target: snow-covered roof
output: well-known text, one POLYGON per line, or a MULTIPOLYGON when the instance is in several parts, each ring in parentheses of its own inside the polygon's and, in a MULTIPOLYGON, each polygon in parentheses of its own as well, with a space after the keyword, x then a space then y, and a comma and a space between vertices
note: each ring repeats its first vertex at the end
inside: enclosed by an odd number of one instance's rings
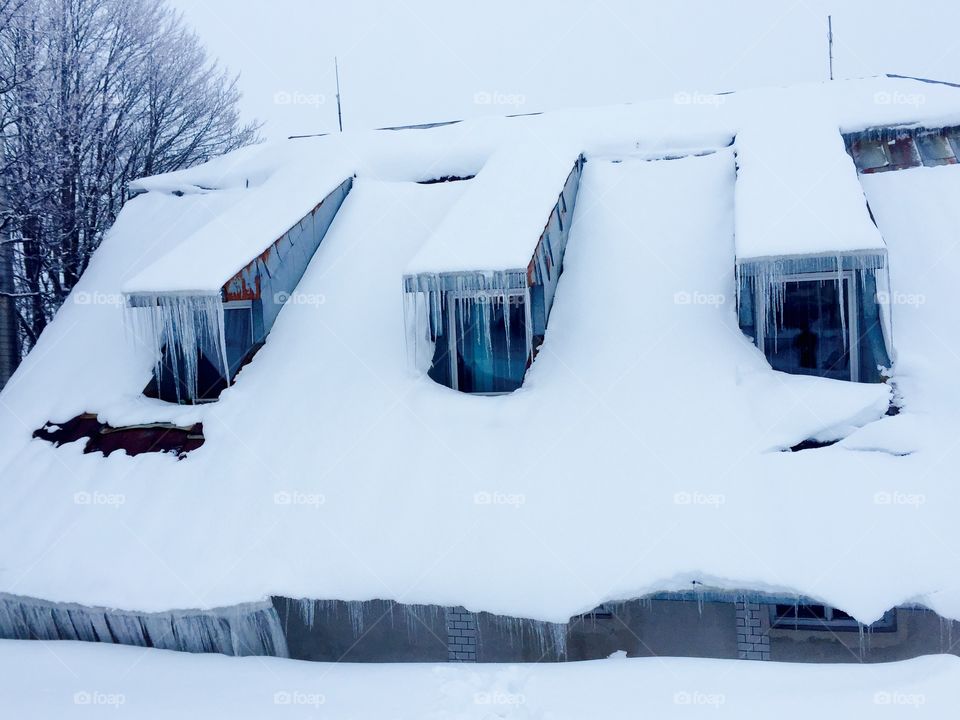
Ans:
POLYGON ((580 153, 580 148, 573 142, 549 142, 530 132, 523 142, 508 143, 494 152, 471 183, 470 190, 461 197, 406 268, 407 274, 527 269, 548 218, 580 153))
MULTIPOLYGON (((692 578, 714 586, 803 593, 871 622, 893 605, 913 600, 960 619, 960 587, 952 562, 960 531, 955 519, 960 343, 947 322, 952 303, 960 167, 920 168, 861 179, 880 231, 872 231, 852 162, 844 154, 839 132, 883 125, 957 123, 960 90, 903 79, 877 79, 707 97, 685 95, 655 103, 472 121, 413 131, 373 131, 295 140, 243 151, 194 170, 141 181, 74 292, 0 396, 0 592, 138 610, 223 606, 277 595, 348 600, 392 598, 558 621, 608 600, 686 586, 692 578), (561 278, 544 344, 520 391, 501 397, 462 396, 410 371, 405 362, 401 279, 416 258, 465 209, 506 202, 483 181, 485 170, 512 163, 498 152, 533 139, 557 154, 523 170, 541 198, 557 192, 578 151, 587 156, 561 278), (735 309, 734 259, 740 256, 877 248, 881 235, 889 253, 896 362, 893 379, 904 411, 885 418, 892 385, 862 385, 776 373, 739 329, 735 309), (123 292, 210 292, 323 198, 328 188, 353 173, 357 180, 297 289, 310 302, 287 303, 262 349, 215 404, 181 407, 143 397, 156 358, 125 333, 123 292), (86 411, 115 426, 149 422, 202 423, 206 442, 182 461, 166 455, 83 454, 80 442, 57 448, 30 435, 48 421, 63 422, 86 411), (794 453, 779 451, 807 439, 842 439, 831 447, 794 453), (475 180, 419 185, 416 180, 476 174, 475 180)), ((512 263, 537 242, 506 224, 516 249, 490 239, 498 262, 512 263)), ((481 261, 480 247, 450 245, 449 268, 481 261)), ((528 227, 539 236, 546 214, 539 208, 528 227)))
POLYGON ((170 250, 129 279, 122 288, 127 295, 163 293, 217 295, 222 286, 314 208, 352 173, 351 165, 334 159, 318 163, 314 157, 290 157, 281 165, 265 148, 256 154, 248 149, 236 158, 237 165, 218 159, 215 171, 198 169, 195 177, 183 171, 134 183, 134 190, 206 194, 226 190, 244 190, 242 201, 215 217, 180 242, 173 242, 170 250))
POLYGON ((770 99, 770 108, 747 119, 737 134, 739 172, 736 187, 737 258, 741 261, 784 256, 884 250, 883 238, 870 217, 856 170, 847 153, 834 115, 806 92, 782 91, 770 99))

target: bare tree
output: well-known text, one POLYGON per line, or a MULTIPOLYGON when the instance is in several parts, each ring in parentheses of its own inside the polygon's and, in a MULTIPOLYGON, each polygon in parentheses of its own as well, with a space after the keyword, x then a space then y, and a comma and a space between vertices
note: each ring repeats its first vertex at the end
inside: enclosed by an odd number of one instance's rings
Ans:
POLYGON ((8 245, 12 246, 12 287, 5 292, 13 298, 23 347, 30 348, 80 277, 122 204, 127 182, 138 177, 187 167, 258 140, 258 125, 240 123, 237 80, 208 58, 199 40, 164 0, 0 0, 0 187, 5 190, 5 202, 0 203, 0 221, 6 224, 8 245))

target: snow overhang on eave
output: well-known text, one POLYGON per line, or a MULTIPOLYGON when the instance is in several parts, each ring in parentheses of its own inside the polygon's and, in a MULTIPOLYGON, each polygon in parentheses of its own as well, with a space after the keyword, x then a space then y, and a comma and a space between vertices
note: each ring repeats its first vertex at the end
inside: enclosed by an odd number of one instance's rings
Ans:
POLYGON ((859 250, 773 256, 737 258, 736 265, 739 275, 749 277, 762 274, 768 276, 772 274, 779 276, 819 272, 838 272, 854 270, 872 270, 883 269, 887 264, 887 251, 884 247, 859 250))
POLYGON ((127 306, 132 307, 157 307, 165 301, 172 301, 190 298, 211 298, 222 299, 221 292, 202 291, 150 292, 136 291, 138 292, 127 292, 123 293, 127 306))
POLYGON ((510 270, 482 271, 459 271, 439 273, 428 272, 405 275, 403 279, 404 291, 408 293, 425 292, 469 292, 500 291, 526 288, 528 284, 528 269, 512 269, 510 270))

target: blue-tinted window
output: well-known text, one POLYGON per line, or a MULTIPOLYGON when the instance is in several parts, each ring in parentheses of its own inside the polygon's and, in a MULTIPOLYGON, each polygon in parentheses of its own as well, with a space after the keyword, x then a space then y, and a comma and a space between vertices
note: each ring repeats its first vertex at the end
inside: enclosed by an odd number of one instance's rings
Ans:
POLYGON ((494 393, 511 392, 521 386, 529 359, 524 295, 510 295, 505 298, 467 297, 453 299, 452 306, 456 340, 456 358, 457 390, 470 393, 494 393))
POLYGON ((845 306, 841 313, 841 300, 846 303, 850 291, 849 282, 845 277, 841 299, 841 287, 837 280, 804 280, 784 283, 782 312, 778 311, 774 318, 772 308, 769 326, 776 329, 765 339, 765 353, 773 369, 789 373, 811 375, 843 380, 851 380, 850 352, 850 318, 845 306))
POLYGON ((922 135, 917 137, 917 145, 924 165, 929 166, 934 166, 953 163, 956 160, 954 152, 947 138, 938 134, 934 133, 932 134, 922 135))
POLYGON ((885 168, 890 162, 884 147, 884 144, 880 141, 858 141, 853 143, 852 150, 857 168, 862 172, 871 172, 880 169, 885 168))

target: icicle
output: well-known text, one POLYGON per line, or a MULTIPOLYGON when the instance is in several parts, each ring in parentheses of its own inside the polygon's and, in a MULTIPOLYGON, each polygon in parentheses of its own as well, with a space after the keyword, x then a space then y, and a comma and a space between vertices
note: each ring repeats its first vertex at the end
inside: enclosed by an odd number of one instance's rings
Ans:
POLYGON ((853 288, 847 288, 844 282, 844 275, 842 257, 838 255, 835 260, 836 266, 836 272, 837 294, 839 299, 842 341, 845 354, 850 352, 847 324, 848 320, 847 315, 847 293, 852 292, 853 288))
POLYGON ((315 622, 316 609, 317 603, 310 599, 303 598, 301 599, 294 599, 288 601, 296 604, 300 617, 308 629, 312 630, 315 622))
POLYGON ((348 614, 355 639, 359 638, 363 634, 364 628, 364 602, 360 601, 348 601, 346 604, 348 614))
MULTIPOLYGON (((877 281, 878 295, 887 275, 886 250, 837 254, 737 260, 735 266, 737 282, 738 304, 743 301, 740 297, 744 280, 748 281, 754 304, 756 342, 759 347, 764 347, 768 339, 772 339, 776 351, 779 330, 783 320, 786 284, 796 276, 801 280, 803 275, 817 272, 835 274, 841 306, 840 310, 845 350, 849 350, 848 323, 853 321, 848 316, 848 294, 855 289, 844 282, 851 271, 860 275, 861 288, 865 287, 868 272, 877 281)), ((881 302, 881 312, 888 348, 891 347, 889 316, 881 302)))
POLYGON ((192 652, 216 652, 228 655, 265 655, 287 657, 288 651, 277 613, 270 603, 252 603, 229 608, 204 611, 175 611, 159 613, 137 613, 54 603, 12 596, 0 597, 0 637, 15 639, 78 640, 92 642, 106 642, 192 652))
POLYGON ((229 374, 226 350, 223 305, 219 294, 207 295, 174 295, 161 294, 150 296, 137 295, 128 297, 127 323, 136 337, 154 349, 156 360, 156 372, 158 379, 163 371, 163 349, 165 345, 171 356, 174 379, 179 392, 181 385, 187 389, 187 400, 195 400, 197 396, 198 358, 201 351, 206 351, 208 361, 215 363, 229 383, 229 374))

